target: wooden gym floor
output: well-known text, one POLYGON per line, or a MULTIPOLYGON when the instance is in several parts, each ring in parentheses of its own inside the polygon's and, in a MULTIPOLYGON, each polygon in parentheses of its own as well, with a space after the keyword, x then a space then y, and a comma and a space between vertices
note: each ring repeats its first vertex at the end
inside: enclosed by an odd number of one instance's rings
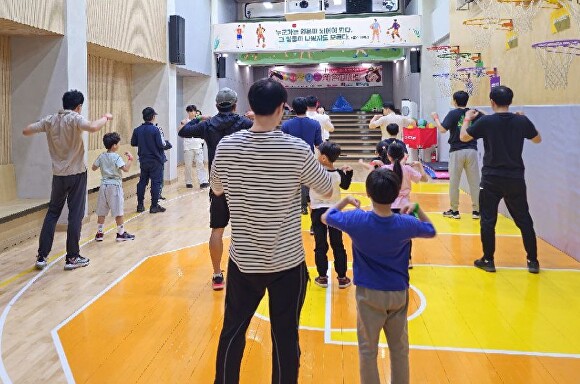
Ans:
MULTIPOLYGON (((206 241, 209 235, 207 192, 187 190, 179 184, 167 187, 167 213, 134 215, 135 202, 129 202, 126 229, 138 237, 134 242, 115 243, 112 218, 107 219, 110 231, 102 243, 94 243, 95 220, 84 226, 82 255, 91 258, 91 266, 70 272, 63 271, 64 233, 57 233, 51 267, 40 273, 32 269, 37 246, 36 238, 0 254, 1 355, 0 376, 5 383, 212 383, 216 350, 222 320, 224 292, 213 292, 210 283, 211 270, 206 241)), ((435 239, 413 242, 412 301, 409 316, 411 375, 412 383, 580 383, 580 329, 577 325, 580 312, 580 263, 539 239, 539 251, 542 273, 530 275, 525 268, 525 255, 518 231, 513 222, 501 216, 497 230, 497 273, 489 274, 471 267, 474 259, 480 256, 479 223, 466 214, 461 220, 444 219, 439 212, 448 209, 447 184, 426 183, 414 187, 413 197, 433 219, 439 233, 435 239)), ((353 287, 339 291, 331 268, 332 284, 327 290, 310 283, 301 320, 300 342, 302 351, 300 383, 358 383, 358 357, 356 343, 356 309, 353 287)), ((242 383, 270 383, 271 347, 267 308, 261 305, 247 332, 247 345, 242 367, 242 383)), ((303 237, 312 279, 315 275, 312 238, 308 233, 308 219, 303 216, 303 237)), ((388 348, 379 349, 379 365, 385 384, 389 375, 388 348)), ((471 212, 469 196, 462 193, 460 211, 471 212)), ((362 184, 356 183, 349 192, 365 199, 362 184)), ((350 240, 345 239, 350 259, 350 240)))

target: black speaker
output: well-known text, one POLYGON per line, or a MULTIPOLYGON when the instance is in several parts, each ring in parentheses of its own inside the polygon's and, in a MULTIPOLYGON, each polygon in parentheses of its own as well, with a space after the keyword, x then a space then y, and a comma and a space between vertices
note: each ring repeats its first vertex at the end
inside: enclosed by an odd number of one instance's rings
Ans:
POLYGON ((420 73, 421 71, 421 55, 420 50, 415 50, 417 51, 411 51, 410 54, 410 67, 411 73, 420 73))
POLYGON ((225 78, 226 76, 226 57, 221 56, 217 58, 217 78, 225 78))
POLYGON ((169 19, 169 60, 171 64, 185 65, 185 19, 178 15, 171 15, 169 19))
POLYGON ((346 13, 350 14, 371 13, 372 13, 372 0, 347 0, 346 3, 346 13))

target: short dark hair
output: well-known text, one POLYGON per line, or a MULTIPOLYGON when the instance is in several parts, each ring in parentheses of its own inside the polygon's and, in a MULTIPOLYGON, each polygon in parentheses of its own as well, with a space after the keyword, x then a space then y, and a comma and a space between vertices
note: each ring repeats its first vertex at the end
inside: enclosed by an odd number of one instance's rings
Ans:
POLYGON ((292 102, 292 108, 297 115, 303 115, 306 113, 307 109, 307 102, 305 97, 296 97, 292 102))
POLYGON ((142 112, 143 120, 146 122, 151 122, 156 114, 155 110, 151 107, 147 107, 142 110, 142 112))
POLYGON ((80 91, 76 90, 71 90, 66 92, 65 92, 62 98, 63 105, 63 109, 68 110, 73 110, 84 103, 84 96, 80 91))
POLYGON ((469 99, 469 95, 467 92, 463 91, 458 91, 453 94, 453 99, 456 103, 458 107, 466 107, 469 99))
POLYGON ((287 102, 287 92, 282 84, 272 79, 265 78, 257 81, 251 86, 248 94, 248 98, 251 109, 256 115, 264 116, 268 116, 273 114, 279 106, 287 102))
POLYGON ((107 150, 111 149, 113 145, 118 144, 121 140, 121 138, 119 134, 115 132, 109 132, 111 133, 106 133, 103 137, 103 143, 105 147, 107 150))
POLYGON ((390 123, 392 124, 388 124, 386 128, 387 132, 392 136, 394 136, 398 134, 399 132, 399 125, 395 123, 390 123))
POLYGON ((373 202, 380 204, 392 204, 399 195, 399 193, 401 186, 401 179, 392 171, 386 168, 379 168, 374 170, 367 176, 366 183, 366 192, 373 202))
POLYGON ((194 105, 188 105, 186 108, 186 112, 192 112, 197 111, 197 107, 194 105))
POLYGON ((503 107, 511 105, 514 96, 513 92, 509 87, 505 86, 498 86, 491 89, 490 94, 490 99, 495 102, 498 106, 503 106, 503 107))
POLYGON ((341 149, 340 145, 334 142, 329 141, 325 141, 319 145, 318 149, 321 155, 325 155, 331 163, 334 163, 339 157, 341 153, 341 149))
POLYGON ((394 103, 390 102, 386 102, 382 104, 384 109, 389 109, 394 112, 395 112, 396 108, 395 109, 394 103))
POLYGON ((319 101, 317 97, 312 95, 310 95, 306 97, 306 103, 309 108, 315 107, 317 106, 319 101))
POLYGON ((216 106, 218 110, 218 112, 222 113, 226 113, 234 111, 235 107, 236 109, 236 104, 231 105, 226 107, 221 107, 218 105, 216 106))

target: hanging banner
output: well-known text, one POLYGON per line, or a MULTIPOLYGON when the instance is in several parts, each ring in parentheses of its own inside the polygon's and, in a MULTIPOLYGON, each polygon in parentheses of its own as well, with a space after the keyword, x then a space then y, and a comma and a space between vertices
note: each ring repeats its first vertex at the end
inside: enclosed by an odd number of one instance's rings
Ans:
POLYGON ((283 21, 237 24, 239 23, 219 24, 213 26, 214 53, 280 52, 291 51, 326 50, 330 49, 335 50, 365 48, 412 47, 421 45, 421 18, 417 15, 396 15, 398 16, 316 20, 283 21))
POLYGON ((269 70, 269 77, 281 82, 286 88, 316 88, 339 87, 374 87, 383 85, 382 76, 383 78, 382 66, 373 66, 371 67, 359 65, 360 66, 335 67, 331 66, 323 67, 318 66, 308 67, 289 68, 285 67, 275 67, 269 70))

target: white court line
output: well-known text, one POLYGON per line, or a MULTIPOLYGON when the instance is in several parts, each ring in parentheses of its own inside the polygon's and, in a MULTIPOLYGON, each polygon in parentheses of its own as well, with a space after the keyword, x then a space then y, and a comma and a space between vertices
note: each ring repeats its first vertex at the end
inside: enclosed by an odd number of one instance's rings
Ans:
MULTIPOLYGON (((38 273, 23 287, 22 287, 6 306, 0 316, 0 378, 4 384, 12 384, 12 380, 8 374, 3 360, 2 351, 2 342, 4 329, 9 312, 15 304, 26 291, 56 263, 62 260, 66 255, 66 253, 53 261, 45 268, 38 273)), ((55 345, 68 383, 74 383, 74 378, 73 378, 60 341, 57 346, 55 343, 55 345), (66 375, 70 374, 70 378, 66 375)), ((194 195, 202 192, 202 190, 194 192, 188 193, 178 196, 167 201, 169 203, 191 195, 194 195)), ((127 223, 145 214, 147 212, 142 212, 127 220, 126 223, 127 223)), ((93 237, 92 239, 86 241, 78 246, 81 248, 95 241, 93 237)), ((106 233, 115 230, 115 228, 106 231, 106 233)), ((53 343, 54 341, 54 334, 53 336, 53 343)))
MULTIPOLYGON (((433 264, 421 264, 413 263, 413 266, 430 267, 453 268, 462 268, 475 269, 474 265, 455 265, 433 264)), ((547 268, 541 267, 541 272, 542 270, 555 271, 578 272, 580 272, 580 269, 562 268, 547 268)), ((526 270, 527 272, 528 268, 526 267, 497 267, 496 265, 496 269, 526 270)))

